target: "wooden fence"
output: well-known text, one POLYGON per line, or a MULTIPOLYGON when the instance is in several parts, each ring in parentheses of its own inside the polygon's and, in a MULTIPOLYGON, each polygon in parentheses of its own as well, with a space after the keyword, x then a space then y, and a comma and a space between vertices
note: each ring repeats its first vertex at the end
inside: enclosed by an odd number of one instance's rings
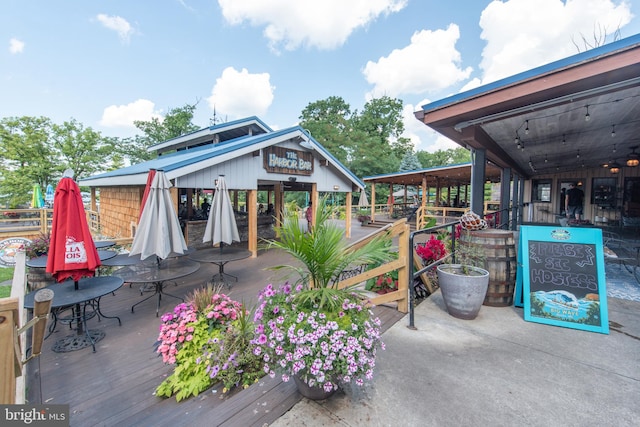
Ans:
POLYGON ((403 313, 407 313, 409 306, 409 291, 408 287, 409 279, 409 258, 408 253, 410 232, 410 228, 405 217, 391 224, 386 225, 367 236, 351 244, 350 247, 355 248, 361 247, 365 245, 374 238, 383 234, 388 234, 391 238, 398 237, 398 259, 394 260, 372 269, 364 271, 339 282, 337 287, 342 288, 355 285, 367 280, 398 269, 398 290, 381 295, 371 299, 371 304, 376 305, 392 302, 397 302, 397 310, 403 313))

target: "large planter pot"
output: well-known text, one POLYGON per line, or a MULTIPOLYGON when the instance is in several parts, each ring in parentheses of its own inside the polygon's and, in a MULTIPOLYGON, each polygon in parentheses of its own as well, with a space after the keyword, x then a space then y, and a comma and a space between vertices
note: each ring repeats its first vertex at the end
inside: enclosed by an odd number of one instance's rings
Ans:
POLYGON ((489 281, 489 272, 482 268, 470 266, 463 266, 459 264, 445 264, 437 267, 438 281, 447 311, 452 316, 462 319, 469 320, 476 318, 478 314, 486 295, 489 281))
POLYGON ((334 389, 329 392, 325 391, 322 385, 316 386, 309 386, 301 377, 297 375, 293 375, 294 382, 295 382, 299 392, 302 396, 312 400, 323 400, 328 398, 335 393, 336 390, 334 389))

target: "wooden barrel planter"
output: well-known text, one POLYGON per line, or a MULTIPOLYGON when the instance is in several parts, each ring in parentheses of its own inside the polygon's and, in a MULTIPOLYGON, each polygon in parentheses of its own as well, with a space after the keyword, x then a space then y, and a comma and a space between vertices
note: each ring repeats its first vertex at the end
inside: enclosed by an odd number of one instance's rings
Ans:
POLYGON ((29 267, 27 274, 27 284, 29 292, 36 291, 34 290, 40 289, 56 282, 51 274, 46 272, 46 267, 29 267))
POLYGON ((467 239, 460 239, 459 245, 475 245, 482 254, 485 264, 485 269, 489 271, 490 275, 489 283, 487 293, 483 305, 499 307, 505 307, 513 304, 517 266, 516 246, 513 231, 490 229, 475 231, 469 231, 467 239))

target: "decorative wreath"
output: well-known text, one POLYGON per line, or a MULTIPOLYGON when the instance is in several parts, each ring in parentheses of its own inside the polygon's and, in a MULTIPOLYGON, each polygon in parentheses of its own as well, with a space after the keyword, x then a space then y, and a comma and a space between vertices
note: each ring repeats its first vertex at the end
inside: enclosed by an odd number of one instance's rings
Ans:
POLYGON ((487 229, 487 222, 478 215, 472 211, 468 210, 461 216, 460 221, 462 228, 473 231, 478 230, 487 229))

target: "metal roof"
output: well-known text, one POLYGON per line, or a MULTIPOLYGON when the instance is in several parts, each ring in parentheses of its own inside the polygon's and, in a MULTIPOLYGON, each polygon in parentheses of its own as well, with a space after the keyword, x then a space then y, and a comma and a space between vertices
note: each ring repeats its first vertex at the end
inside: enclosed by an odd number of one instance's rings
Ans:
POLYGON ((563 171, 600 167, 613 161, 623 164, 635 146, 640 148, 640 47, 640 34, 605 45, 429 104, 414 114, 420 121, 464 147, 486 149, 487 159, 499 167, 507 167, 526 178, 563 171))
POLYGON ((203 145, 182 149, 176 152, 159 156, 151 160, 116 170, 96 175, 80 180, 81 185, 91 187, 131 185, 145 185, 149 169, 162 169, 169 179, 174 179, 188 174, 253 152, 263 148, 293 139, 303 143, 301 147, 314 150, 323 158, 332 164, 336 169, 350 180, 356 187, 364 188, 364 183, 342 164, 300 126, 254 135, 244 136, 234 139, 214 144, 203 145))
MULTIPOLYGON (((471 163, 457 164, 393 173, 364 177, 363 180, 366 183, 372 183, 379 184, 384 183, 398 185, 421 186, 423 178, 426 178, 428 186, 438 186, 442 187, 469 184, 471 180, 471 163)), ((495 182, 500 182, 501 170, 493 165, 489 164, 486 169, 486 179, 495 182)))

